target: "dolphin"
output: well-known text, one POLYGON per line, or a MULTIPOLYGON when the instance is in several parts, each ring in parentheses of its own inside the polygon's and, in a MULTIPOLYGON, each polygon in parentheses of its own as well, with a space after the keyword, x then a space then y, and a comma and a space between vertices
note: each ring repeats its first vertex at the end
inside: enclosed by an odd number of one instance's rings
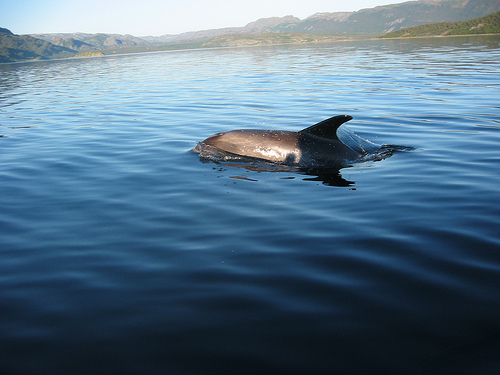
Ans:
POLYGON ((337 128, 354 117, 347 115, 339 115, 325 120, 297 132, 280 130, 263 130, 247 129, 235 130, 214 134, 196 145, 193 152, 200 153, 200 157, 208 155, 249 158, 262 160, 270 162, 294 166, 327 165, 345 165, 363 158, 364 155, 344 144, 337 136, 337 128))

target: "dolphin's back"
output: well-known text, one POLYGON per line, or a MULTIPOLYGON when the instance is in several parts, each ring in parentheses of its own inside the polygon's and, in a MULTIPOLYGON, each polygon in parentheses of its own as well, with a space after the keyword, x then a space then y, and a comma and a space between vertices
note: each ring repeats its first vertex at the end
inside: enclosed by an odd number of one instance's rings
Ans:
POLYGON ((353 117, 346 115, 332 117, 298 132, 286 131, 242 129, 229 131, 215 134, 199 143, 193 151, 202 153, 206 150, 214 154, 219 153, 259 159, 279 163, 283 163, 291 165, 324 164, 340 164, 360 158, 362 156, 337 139, 337 129, 344 123, 348 121, 353 117))
POLYGON ((289 161, 292 157, 293 161, 300 159, 301 150, 299 149, 297 141, 297 133, 289 131, 257 130, 245 129, 240 130, 235 130, 216 134, 203 141, 203 144, 213 147, 220 151, 227 152, 237 155, 261 159, 282 163, 289 161))

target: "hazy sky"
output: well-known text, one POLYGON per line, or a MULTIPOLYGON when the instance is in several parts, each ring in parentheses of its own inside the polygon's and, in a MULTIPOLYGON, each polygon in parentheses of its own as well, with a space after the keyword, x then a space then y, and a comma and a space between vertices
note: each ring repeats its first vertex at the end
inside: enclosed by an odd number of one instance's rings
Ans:
POLYGON ((0 27, 8 28, 16 34, 71 32, 132 34, 136 36, 176 34, 188 31, 196 31, 215 28, 244 26, 248 23, 266 17, 293 15, 302 19, 318 12, 356 11, 365 8, 403 2, 403 0, 237 0, 65 0, 0 0, 0 27))

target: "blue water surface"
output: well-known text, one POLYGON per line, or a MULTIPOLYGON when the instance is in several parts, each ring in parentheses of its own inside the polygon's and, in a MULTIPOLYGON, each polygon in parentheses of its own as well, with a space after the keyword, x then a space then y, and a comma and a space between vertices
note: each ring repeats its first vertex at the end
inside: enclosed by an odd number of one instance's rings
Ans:
POLYGON ((267 374, 444 374, 500 373, 500 88, 500 36, 421 39, 353 41, 315 44, 193 50, 0 65, 0 373, 11 374, 267 374), (384 160, 359 163, 330 174, 243 163, 205 163, 190 149, 213 133, 243 128, 299 130, 340 113, 355 117, 346 126, 361 138, 380 144, 397 144, 415 148, 384 160))

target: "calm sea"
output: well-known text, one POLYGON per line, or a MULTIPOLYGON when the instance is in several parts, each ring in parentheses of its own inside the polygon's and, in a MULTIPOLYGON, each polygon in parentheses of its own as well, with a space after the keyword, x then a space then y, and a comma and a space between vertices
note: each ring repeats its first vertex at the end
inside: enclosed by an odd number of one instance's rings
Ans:
POLYGON ((317 44, 179 51, 0 65, 0 374, 499 374, 500 362, 500 35, 427 39, 358 41, 317 44), (361 138, 374 142, 414 147, 384 160, 356 164, 333 175, 270 168, 264 171, 256 165, 204 162, 190 149, 213 133, 240 128, 299 130, 339 113, 355 117, 346 126, 361 138))

